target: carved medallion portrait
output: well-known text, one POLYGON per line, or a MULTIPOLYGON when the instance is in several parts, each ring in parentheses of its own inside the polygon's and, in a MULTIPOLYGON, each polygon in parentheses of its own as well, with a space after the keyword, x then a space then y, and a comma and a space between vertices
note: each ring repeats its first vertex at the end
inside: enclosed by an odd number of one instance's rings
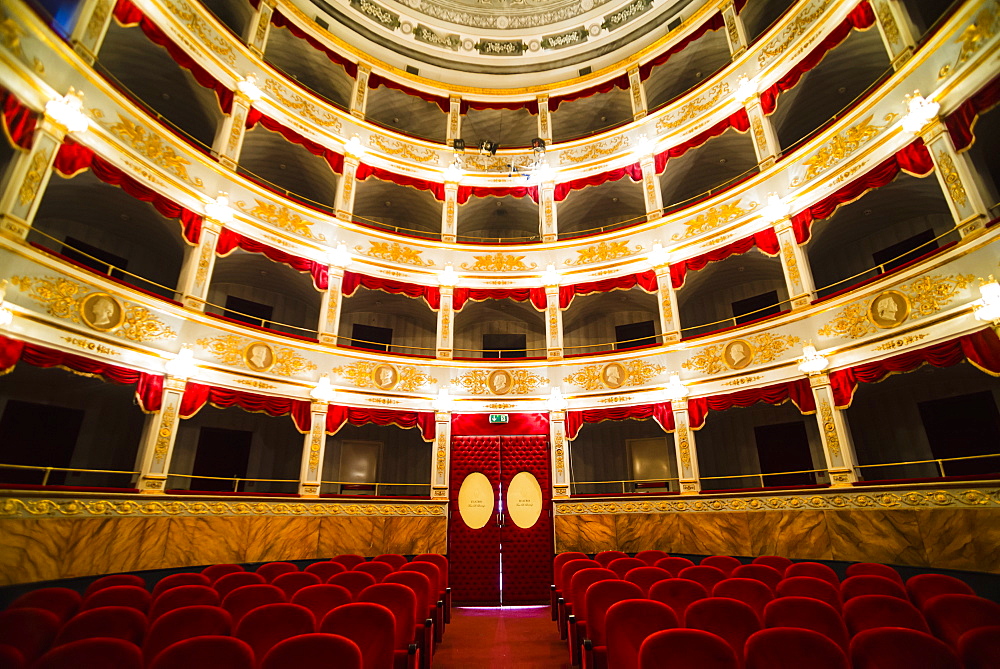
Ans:
POLYGON ((383 390, 390 390, 394 388, 399 380, 399 374, 394 366, 387 364, 380 364, 373 369, 371 373, 371 379, 375 386, 383 390))
POLYGON ((101 292, 88 294, 80 303, 80 314, 85 324, 95 330, 102 332, 112 331, 120 327, 123 321, 123 306, 114 296, 101 292))
POLYGON ((627 373, 624 367, 619 363, 610 363, 605 365, 601 372, 601 380, 605 387, 612 389, 616 389, 623 385, 627 377, 627 373))
POLYGON ((906 295, 898 291, 890 290, 880 294, 870 303, 868 312, 869 318, 874 325, 883 329, 893 328, 903 323, 908 317, 911 307, 909 300, 906 295))
POLYGON ((244 362, 249 369, 258 372, 268 372, 274 364, 275 358, 273 351, 269 345, 263 342, 255 341, 249 344, 244 350, 244 362))
POLYGON ((502 370, 496 370, 489 375, 487 384, 491 392, 495 395, 504 395, 510 392, 512 384, 512 378, 508 371, 502 370))
POLYGON ((744 340, 735 340, 728 343, 723 350, 723 358, 724 362, 729 369, 738 370, 749 366, 753 359, 754 355, 754 348, 750 343, 744 340))

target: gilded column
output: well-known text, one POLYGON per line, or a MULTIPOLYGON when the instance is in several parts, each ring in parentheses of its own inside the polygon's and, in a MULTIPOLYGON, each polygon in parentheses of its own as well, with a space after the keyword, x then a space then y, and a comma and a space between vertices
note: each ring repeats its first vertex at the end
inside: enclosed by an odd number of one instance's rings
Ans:
POLYGON ((876 16, 876 21, 882 40, 894 69, 898 70, 911 56, 916 46, 916 40, 915 36, 919 34, 912 21, 906 8, 900 0, 872 0, 871 4, 876 16))
POLYGON ((89 64, 93 64, 97 56, 110 23, 115 0, 86 0, 82 5, 69 40, 75 51, 89 64))
POLYGON ((163 492, 168 475, 180 417, 179 413, 183 394, 186 386, 186 379, 168 376, 164 379, 161 408, 156 412, 147 414, 137 456, 137 468, 139 472, 136 486, 142 494, 159 494, 163 492))
POLYGON ((452 360, 453 354, 454 319, 453 300, 454 288, 449 286, 440 286, 440 304, 437 314, 436 349, 436 359, 452 360))
POLYGON ((434 457, 432 462, 431 483, 431 495, 433 499, 448 499, 449 489, 450 438, 451 434, 451 416, 449 412, 435 412, 435 436, 434 457))
POLYGON ((320 321, 318 329, 318 338, 321 343, 332 345, 337 345, 342 305, 341 292, 344 270, 334 265, 330 265, 328 272, 328 288, 323 292, 320 311, 320 321))
POLYGON ((441 240, 445 243, 456 243, 457 239, 457 202, 458 184, 453 182, 444 182, 445 194, 445 199, 442 209, 442 221, 441 240))
POLYGON ((350 106, 350 113, 360 119, 364 119, 367 101, 368 87, 368 80, 371 73, 371 66, 364 63, 358 63, 357 73, 352 91, 350 106))
POLYGON ((817 409, 816 416, 822 441, 826 464, 829 471, 832 487, 849 487, 857 480, 856 471, 856 458, 848 424, 845 416, 845 412, 836 408, 828 374, 816 374, 809 377, 817 409))
POLYGON ((546 298, 546 309, 545 313, 547 360, 559 360, 563 358, 564 354, 562 327, 562 311, 559 304, 559 286, 555 285, 545 286, 546 298))
POLYGON ((661 265, 654 268, 657 277, 658 297, 658 302, 663 342, 667 343, 679 341, 681 337, 681 329, 676 292, 672 285, 668 265, 661 265))
POLYGON ((318 497, 321 489, 323 464, 326 441, 326 423, 328 403, 315 401, 310 404, 311 414, 311 423, 310 432, 305 436, 301 462, 298 490, 300 497, 318 497))
POLYGON ((688 402, 684 400, 674 400, 672 404, 675 426, 674 437, 675 453, 681 494, 698 494, 701 489, 698 463, 694 432, 689 425, 688 402))
POLYGON ((27 151, 20 150, 16 152, 3 193, 0 197, 0 220, 2 220, 2 234, 18 240, 24 240, 28 234, 53 170, 53 163, 67 130, 46 115, 36 129, 31 148, 27 151))
POLYGON ((756 93, 749 98, 744 103, 750 123, 751 134, 756 156, 762 170, 773 165, 781 153, 780 144, 775 130, 769 117, 765 115, 762 109, 759 97, 756 93))
POLYGON ((552 499, 565 499, 569 497, 570 478, 568 464, 568 442, 565 429, 565 412, 549 412, 551 454, 552 488, 552 499))
POLYGON ((660 190, 655 168, 655 161, 652 155, 645 156, 640 159, 640 165, 642 172, 644 197, 647 220, 651 221, 661 217, 663 213, 662 195, 660 190))
POLYGON ((248 26, 246 38, 247 45, 258 57, 263 58, 270 29, 275 0, 259 0, 255 13, 248 26))
POLYGON ((736 11, 732 1, 725 3, 721 9, 726 29, 726 35, 730 51, 732 55, 732 60, 736 60, 746 51, 748 43, 744 25, 739 15, 736 11))
POLYGON ((207 297, 216 258, 215 249, 222 227, 220 223, 209 218, 204 217, 198 245, 190 245, 185 248, 185 256, 178 282, 178 289, 176 296, 187 308, 203 311, 207 297))
POLYGON ((548 104, 549 98, 548 94, 542 94, 537 96, 538 110, 538 136, 549 144, 552 140, 552 134, 551 115, 548 104))
POLYGON ((638 67, 634 67, 628 70, 630 97, 633 115, 633 120, 638 120, 646 116, 648 110, 646 97, 643 85, 640 76, 640 72, 638 67))
POLYGON ((554 182, 550 181, 539 184, 539 202, 540 230, 542 242, 554 242, 558 240, 558 231, 556 205, 554 199, 554 182))
POLYGON ((959 229, 961 236, 965 237, 982 232, 985 224, 989 219, 988 209, 983 197, 984 188, 978 180, 978 174, 971 164, 968 154, 956 152, 950 136, 943 122, 938 117, 920 133, 934 161, 935 173, 944 193, 954 220, 959 229))
POLYGON ((446 134, 446 142, 448 146, 453 146, 454 140, 461 137, 461 98, 457 96, 451 96, 449 99, 449 105, 448 122, 446 134))
POLYGON ((357 169, 360 163, 357 157, 347 154, 344 159, 343 174, 339 182, 335 200, 335 208, 336 216, 339 220, 348 221, 352 220, 356 180, 356 175, 357 169))
POLYGON ((792 310, 798 310, 809 306, 815 296, 815 288, 807 255, 804 248, 797 243, 790 219, 786 218, 773 224, 780 244, 780 257, 784 276, 792 310))
POLYGON ((234 92, 230 113, 223 116, 222 121, 217 130, 212 150, 217 157, 221 165, 236 172, 246 129, 246 119, 252 105, 251 100, 244 94, 238 90, 234 92))

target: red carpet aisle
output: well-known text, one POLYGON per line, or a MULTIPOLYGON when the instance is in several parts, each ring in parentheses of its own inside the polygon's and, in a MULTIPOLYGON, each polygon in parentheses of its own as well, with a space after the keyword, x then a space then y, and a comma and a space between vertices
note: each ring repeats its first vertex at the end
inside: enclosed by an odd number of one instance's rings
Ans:
POLYGON ((445 639, 434 655, 433 669, 570 669, 569 656, 566 644, 559 641, 555 623, 550 618, 550 608, 546 606, 511 608, 455 608, 445 639))

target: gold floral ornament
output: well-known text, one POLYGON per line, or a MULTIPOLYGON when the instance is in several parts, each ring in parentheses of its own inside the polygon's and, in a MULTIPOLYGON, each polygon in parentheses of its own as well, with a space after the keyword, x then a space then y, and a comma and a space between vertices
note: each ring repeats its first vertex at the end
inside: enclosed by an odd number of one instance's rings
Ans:
POLYGON ((532 263, 528 266, 524 262, 525 255, 517 256, 500 253, 490 255, 474 256, 476 263, 462 263, 460 268, 470 271, 494 271, 498 272, 527 271, 533 270, 538 268, 537 263, 532 263))
POLYGON ((349 381, 359 388, 376 388, 384 390, 399 390, 409 392, 415 391, 422 386, 437 384, 437 379, 419 371, 416 367, 391 365, 367 361, 359 361, 350 365, 333 368, 331 372, 349 381))
POLYGON ((419 149, 407 143, 387 138, 377 134, 375 134, 370 137, 369 143, 386 154, 399 156, 420 163, 426 163, 437 159, 437 153, 430 149, 419 149))
POLYGON ((689 238, 715 229, 743 215, 757 207, 759 203, 753 202, 745 209, 740 206, 741 198, 736 200, 713 208, 693 218, 682 221, 687 229, 682 233, 675 233, 672 237, 673 241, 689 238))
POLYGON ((231 44, 225 39, 217 35, 205 21, 189 7, 177 4, 168 0, 167 4, 176 19, 183 23, 186 27, 200 39, 200 44, 219 56, 232 66, 235 62, 235 57, 231 44))
POLYGON ((269 77, 265 82, 264 90, 273 96, 281 105, 317 125, 331 130, 336 133, 342 132, 341 121, 334 116, 326 112, 321 115, 316 113, 320 108, 312 102, 293 92, 287 95, 285 89, 269 77))
POLYGON ((672 130, 695 118, 710 109, 721 99, 729 96, 730 86, 726 81, 718 84, 704 94, 690 102, 675 113, 659 120, 656 126, 656 132, 659 133, 665 130, 672 130))
POLYGON ((505 395, 510 394, 521 395, 526 394, 539 387, 546 384, 547 380, 526 370, 475 370, 467 372, 451 383, 462 386, 472 394, 477 395, 491 394, 496 395, 505 395))
POLYGON ((574 163, 578 163, 590 160, 596 160, 626 149, 629 147, 629 138, 625 134, 598 142, 589 144, 585 148, 566 150, 560 153, 560 164, 574 163))
POLYGON ((715 374, 730 369, 742 369, 753 364, 765 364, 778 359, 780 355, 801 341, 798 337, 790 335, 775 335, 768 332, 741 339, 706 347, 681 364, 683 368, 701 372, 705 374, 715 374))
POLYGON ((426 267, 431 267, 435 264, 433 260, 425 260, 420 257, 422 251, 393 242, 385 242, 369 241, 369 248, 367 249, 360 245, 355 247, 355 252, 373 257, 398 263, 426 267))
POLYGON ((565 265, 576 266, 595 263, 610 260, 631 256, 643 251, 643 246, 638 244, 630 249, 628 240, 619 240, 621 241, 604 242, 582 249, 577 250, 578 258, 574 260, 566 260, 565 265))
POLYGON ((166 144, 160 135, 147 129, 138 123, 118 113, 119 122, 106 127, 113 134, 158 166, 189 183, 199 187, 204 185, 200 178, 192 178, 188 175, 187 166, 191 163, 187 159, 177 154, 175 150, 166 144))
POLYGON ((803 177, 794 179, 790 185, 796 187, 810 180, 830 167, 848 157, 881 132, 899 116, 893 112, 883 116, 884 126, 871 125, 873 114, 869 115, 858 123, 838 133, 824 144, 812 155, 805 160, 803 164, 807 169, 803 177))
MULTIPOLYGON (((26 34, 22 27, 15 22, 9 15, 4 12, 0 14, 0 44, 1 45, 24 62, 28 63, 28 57, 23 50, 23 45, 21 41, 26 34)), ((32 58, 31 67, 39 74, 43 74, 45 70, 43 63, 37 58, 32 58)))
POLYGON ((644 360, 631 360, 607 365, 589 365, 564 378, 563 382, 579 386, 585 390, 597 390, 627 386, 643 386, 656 376, 664 372, 666 368, 660 365, 649 363, 644 360))
POLYGON ((122 302, 107 293, 93 290, 88 286, 60 277, 50 277, 41 278, 12 277, 9 282, 30 298, 46 306, 47 314, 76 323, 83 323, 95 330, 112 334, 136 342, 141 342, 177 336, 175 332, 143 306, 127 302, 122 302))
POLYGON ((315 363, 302 357, 294 349, 287 347, 273 347, 251 339, 234 335, 225 335, 219 337, 198 339, 197 343, 226 365, 237 367, 246 367, 255 371, 268 371, 273 374, 283 376, 292 376, 316 369, 315 363), (262 347, 267 348, 267 355, 261 359, 259 364, 252 357, 248 357, 248 352, 254 352, 262 347), (257 349, 251 349, 256 345, 257 349))
POLYGON ((249 208, 243 200, 235 203, 239 209, 260 220, 297 235, 325 242, 326 238, 323 234, 313 234, 311 227, 315 222, 304 218, 292 211, 287 207, 264 201, 255 198, 255 207, 249 208))
POLYGON ((973 22, 962 31, 955 40, 961 45, 958 57, 954 65, 948 64, 942 67, 938 75, 940 79, 947 76, 956 68, 962 65, 972 58, 1000 29, 1000 13, 994 3, 987 3, 986 7, 979 11, 973 22))

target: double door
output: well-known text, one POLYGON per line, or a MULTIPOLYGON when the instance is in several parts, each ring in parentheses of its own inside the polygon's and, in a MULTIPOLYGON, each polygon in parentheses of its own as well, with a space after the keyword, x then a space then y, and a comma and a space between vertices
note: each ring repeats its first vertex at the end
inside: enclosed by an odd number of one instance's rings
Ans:
POLYGON ((553 549, 549 447, 547 435, 492 436, 452 436, 451 448, 449 544, 450 583, 454 602, 491 605, 535 603, 548 601, 553 549))

